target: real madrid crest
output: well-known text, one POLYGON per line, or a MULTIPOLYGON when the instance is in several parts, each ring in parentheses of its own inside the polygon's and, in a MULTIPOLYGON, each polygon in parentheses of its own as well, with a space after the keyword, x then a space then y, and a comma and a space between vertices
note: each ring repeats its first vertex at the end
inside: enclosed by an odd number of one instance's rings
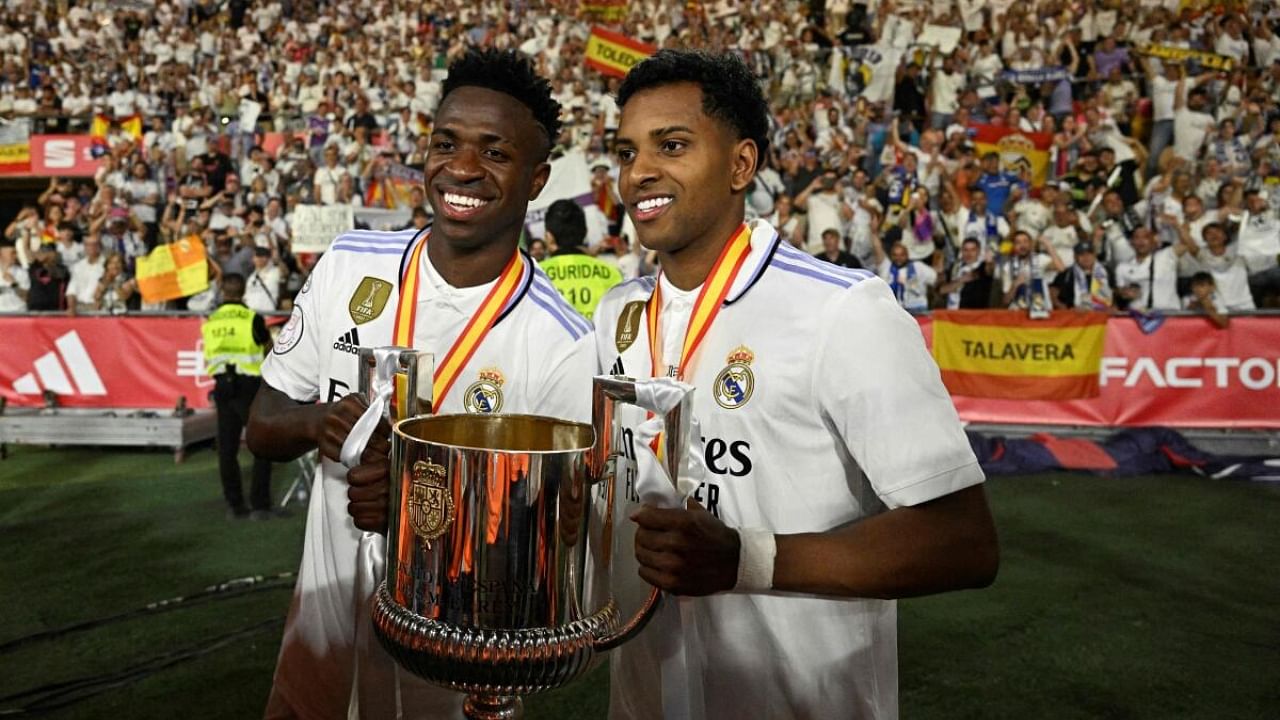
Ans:
POLYGON ((478 381, 470 385, 464 393, 463 402, 465 410, 470 413, 484 413, 488 414, 500 412, 503 402, 502 387, 505 381, 503 375, 498 368, 485 368, 480 371, 478 381))
POLYGON ((412 479, 408 504, 409 523, 414 533, 424 540, 431 541, 443 535, 454 520, 454 505, 452 496, 447 487, 446 470, 443 466, 426 461, 417 461, 412 468, 412 479))
POLYGON ((751 365, 755 358, 753 352, 745 346, 739 346, 729 353, 726 366, 717 376, 714 383, 713 396, 719 405, 727 409, 740 408, 749 401, 753 393, 755 380, 751 365))

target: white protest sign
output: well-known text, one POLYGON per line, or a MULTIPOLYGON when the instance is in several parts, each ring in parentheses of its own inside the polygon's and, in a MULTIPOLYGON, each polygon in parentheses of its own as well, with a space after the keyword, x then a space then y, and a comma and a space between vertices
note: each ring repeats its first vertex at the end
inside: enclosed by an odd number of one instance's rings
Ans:
POLYGON ((948 54, 954 51, 957 47, 962 34, 962 29, 958 27, 953 27, 931 24, 926 24, 924 30, 917 40, 917 44, 938 47, 942 53, 948 54))
POLYGON ((354 228, 353 208, 348 205, 297 205, 294 210, 291 224, 292 228, 292 250, 296 253, 323 253, 338 235, 354 228))

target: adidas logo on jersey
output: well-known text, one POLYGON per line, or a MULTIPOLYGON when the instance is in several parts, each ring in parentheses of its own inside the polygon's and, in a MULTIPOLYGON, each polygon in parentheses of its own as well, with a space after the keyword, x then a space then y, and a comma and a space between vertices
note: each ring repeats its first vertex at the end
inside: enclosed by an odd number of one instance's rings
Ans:
POLYGON ((343 352, 353 354, 358 354, 360 347, 360 342, 357 328, 353 327, 352 329, 345 333, 336 340, 333 345, 333 349, 343 352))

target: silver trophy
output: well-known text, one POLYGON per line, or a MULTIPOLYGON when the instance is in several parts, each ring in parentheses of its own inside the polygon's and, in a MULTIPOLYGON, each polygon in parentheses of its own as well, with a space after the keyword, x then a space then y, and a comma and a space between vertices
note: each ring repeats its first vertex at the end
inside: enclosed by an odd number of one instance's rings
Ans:
MULTIPOLYGON (((395 424, 392 441, 392 474, 386 573, 374 602, 374 631, 385 649, 406 670, 433 683, 467 694, 463 712, 473 720, 517 718, 521 711, 520 696, 560 687, 582 674, 597 654, 625 642, 642 628, 658 605, 659 593, 654 588, 637 611, 624 621, 611 591, 617 469, 623 460, 620 428, 615 419, 618 402, 635 403, 635 383, 627 379, 596 378, 593 386, 593 426, 537 416, 468 414, 413 417, 395 424)), ((665 416, 664 464, 672 478, 677 477, 681 450, 687 445, 688 399, 665 416)))
POLYGON ((394 388, 382 413, 392 424, 400 420, 432 412, 434 365, 434 354, 396 346, 374 348, 360 348, 358 354, 357 393, 369 402, 373 402, 380 375, 384 375, 394 383, 394 388), (423 377, 426 382, 418 382, 423 377))

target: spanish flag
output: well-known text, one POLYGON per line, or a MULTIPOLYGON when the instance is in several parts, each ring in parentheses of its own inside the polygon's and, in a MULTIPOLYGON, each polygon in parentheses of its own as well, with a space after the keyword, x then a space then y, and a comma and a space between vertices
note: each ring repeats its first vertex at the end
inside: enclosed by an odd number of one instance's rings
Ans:
POLYGON ((1031 320, 1023 313, 1004 310, 935 311, 933 318, 933 354, 949 392, 953 395, 1003 399, 1044 400, 1063 400, 1092 397, 1099 395, 1099 378, 1108 314, 1101 312, 1054 311, 1049 319, 1031 320))
POLYGON ((598 27, 593 27, 587 42, 584 56, 586 65, 604 74, 623 78, 631 68, 657 51, 656 47, 598 27))
POLYGON ((136 142, 141 140, 143 133, 143 124, 141 115, 136 113, 123 118, 119 118, 120 125, 123 131, 130 135, 136 142))
POLYGON ((109 116, 102 114, 96 114, 92 120, 90 128, 91 153, 94 158, 100 157, 108 153, 109 149, 107 138, 110 126, 110 120, 109 116))

